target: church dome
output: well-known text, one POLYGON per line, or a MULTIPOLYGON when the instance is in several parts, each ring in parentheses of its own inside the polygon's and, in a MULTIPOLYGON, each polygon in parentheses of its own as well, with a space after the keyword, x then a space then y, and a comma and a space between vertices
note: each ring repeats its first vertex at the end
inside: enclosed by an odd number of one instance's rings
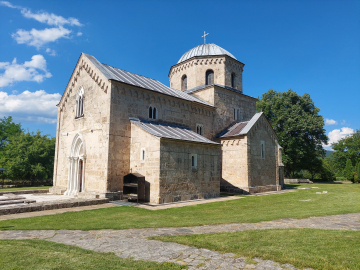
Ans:
POLYGON ((191 58, 196 56, 200 56, 219 55, 227 55, 237 60, 233 55, 224 49, 215 44, 202 44, 195 47, 188 51, 179 59, 178 64, 191 58))

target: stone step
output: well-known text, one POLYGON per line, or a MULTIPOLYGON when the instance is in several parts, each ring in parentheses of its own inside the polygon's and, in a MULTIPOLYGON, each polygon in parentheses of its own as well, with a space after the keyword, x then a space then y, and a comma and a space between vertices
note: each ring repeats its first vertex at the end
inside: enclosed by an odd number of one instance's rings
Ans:
POLYGON ((16 200, 23 199, 23 200, 27 198, 19 196, 12 196, 10 197, 11 196, 4 198, 0 198, 0 202, 12 200, 16 200))
POLYGON ((27 200, 22 199, 20 200, 14 200, 0 201, 0 206, 7 205, 21 204, 25 203, 29 204, 30 203, 34 203, 37 201, 33 200, 27 200))

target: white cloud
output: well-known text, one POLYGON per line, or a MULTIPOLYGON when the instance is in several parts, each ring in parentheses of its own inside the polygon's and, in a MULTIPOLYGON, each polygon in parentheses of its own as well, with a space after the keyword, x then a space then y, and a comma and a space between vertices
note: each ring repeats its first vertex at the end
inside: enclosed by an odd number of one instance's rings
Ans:
POLYGON ((345 125, 346 123, 346 121, 344 119, 341 123, 341 125, 345 125))
POLYGON ((64 17, 56 15, 52 13, 50 14, 46 12, 43 12, 33 13, 29 10, 25 8, 24 7, 21 11, 22 15, 26 18, 30 19, 34 19, 42 23, 45 23, 49 25, 58 26, 62 26, 66 24, 80 26, 82 26, 78 19, 70 17, 71 18, 65 19, 64 17))
POLYGON ((30 19, 34 19, 38 21, 38 22, 45 23, 49 25, 60 26, 67 24, 71 25, 82 26, 78 19, 71 17, 67 19, 61 16, 53 14, 54 13, 42 12, 34 13, 30 10, 26 8, 19 6, 12 5, 10 2, 6 1, 0 1, 0 5, 2 5, 11 8, 19 9, 24 17, 30 19))
POLYGON ((61 98, 60 93, 50 94, 43 90, 39 90, 34 92, 25 91, 19 95, 13 94, 9 95, 5 92, 0 92, 0 116, 12 116, 18 121, 36 122, 47 123, 56 123, 57 108, 56 106, 61 98))
POLYGON ((325 121, 326 124, 329 125, 333 125, 337 124, 337 120, 336 122, 335 120, 326 118, 325 121))
POLYGON ((12 34, 12 37, 18 42, 16 43, 22 44, 26 43, 27 45, 34 46, 37 48, 43 47, 42 46, 47 43, 56 41, 57 39, 64 38, 69 38, 69 34, 71 33, 71 30, 69 30, 60 26, 61 27, 55 28, 47 28, 42 30, 38 30, 33 28, 31 31, 27 31, 22 29, 19 29, 16 33, 12 34))
POLYGON ((56 51, 49 48, 47 48, 46 51, 48 53, 52 56, 56 56, 56 51))
POLYGON ((41 55, 33 55, 31 61, 25 61, 24 64, 18 64, 15 57, 12 63, 8 62, 0 62, 0 70, 3 69, 5 70, 4 73, 0 74, 0 87, 4 87, 14 82, 19 81, 35 81, 39 83, 43 81, 45 78, 49 78, 52 76, 50 72, 47 71, 46 62, 45 58, 41 55))
POLYGON ((354 133, 355 132, 352 128, 346 127, 339 129, 335 129, 329 132, 328 137, 329 137, 329 141, 327 147, 329 147, 334 143, 338 142, 339 140, 348 136, 354 133))
POLYGON ((78 32, 77 35, 78 36, 82 36, 84 34, 82 32, 78 32))

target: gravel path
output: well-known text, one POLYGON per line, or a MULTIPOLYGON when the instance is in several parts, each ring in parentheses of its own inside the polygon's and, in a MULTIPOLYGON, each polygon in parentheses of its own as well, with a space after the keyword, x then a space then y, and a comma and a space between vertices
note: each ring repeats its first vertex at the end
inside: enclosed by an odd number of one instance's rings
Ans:
POLYGON ((255 223, 239 223, 190 227, 174 228, 137 229, 121 230, 100 230, 96 231, 62 230, 14 231, 4 231, 0 232, 0 239, 41 239, 75 246, 99 252, 113 252, 120 257, 125 258, 131 257, 137 260, 141 259, 146 260, 160 262, 172 262, 180 264, 188 265, 190 269, 227 269, 225 270, 236 269, 297 269, 288 264, 279 264, 275 262, 267 260, 255 259, 256 264, 249 264, 245 262, 244 258, 236 258, 234 253, 223 254, 205 249, 200 249, 174 243, 168 243, 145 239, 151 236, 196 234, 241 231, 259 229, 290 228, 336 229, 341 230, 360 230, 360 213, 349 214, 319 217, 313 217, 305 219, 284 219, 255 223))

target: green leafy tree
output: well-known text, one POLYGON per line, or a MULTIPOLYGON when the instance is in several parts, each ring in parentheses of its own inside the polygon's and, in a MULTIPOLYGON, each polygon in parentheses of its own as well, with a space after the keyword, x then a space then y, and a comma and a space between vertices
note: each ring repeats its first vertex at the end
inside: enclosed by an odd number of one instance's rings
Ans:
POLYGON ((346 162, 346 165, 343 171, 343 173, 344 177, 348 180, 353 181, 354 178, 353 167, 350 159, 349 158, 346 162))
MULTIPOLYGON (((10 115, 9 117, 5 117, 1 119, 0 120, 0 151, 2 151, 5 146, 7 145, 9 137, 14 136, 20 135, 22 131, 21 124, 16 124, 12 121, 12 117, 10 115)), ((0 153, 1 156, 1 152, 0 153)))
POLYGON ((358 163, 357 173, 358 177, 358 182, 360 182, 360 163, 358 163))
POLYGON ((356 132, 340 140, 336 143, 332 144, 332 149, 333 147, 334 152, 331 156, 335 159, 334 160, 333 164, 336 170, 342 170, 346 165, 348 160, 350 160, 352 165, 355 166, 356 162, 360 159, 360 130, 356 130, 356 132))
POLYGON ((55 149, 55 138, 49 138, 48 135, 41 135, 39 130, 37 133, 23 132, 20 135, 9 137, 8 142, 4 150, 4 154, 1 159, 3 165, 6 170, 5 174, 8 179, 17 180, 28 180, 32 181, 52 178, 55 149))
POLYGON ((286 92, 281 93, 271 89, 266 93, 257 101, 257 110, 262 111, 271 124, 279 139, 279 143, 283 148, 283 162, 285 166, 285 172, 286 176, 294 175, 294 173, 303 170, 307 170, 313 172, 319 168, 319 158, 325 156, 325 151, 321 144, 327 144, 328 139, 325 133, 323 117, 319 113, 320 110, 314 104, 308 93, 300 96, 295 92, 290 89, 286 92))

